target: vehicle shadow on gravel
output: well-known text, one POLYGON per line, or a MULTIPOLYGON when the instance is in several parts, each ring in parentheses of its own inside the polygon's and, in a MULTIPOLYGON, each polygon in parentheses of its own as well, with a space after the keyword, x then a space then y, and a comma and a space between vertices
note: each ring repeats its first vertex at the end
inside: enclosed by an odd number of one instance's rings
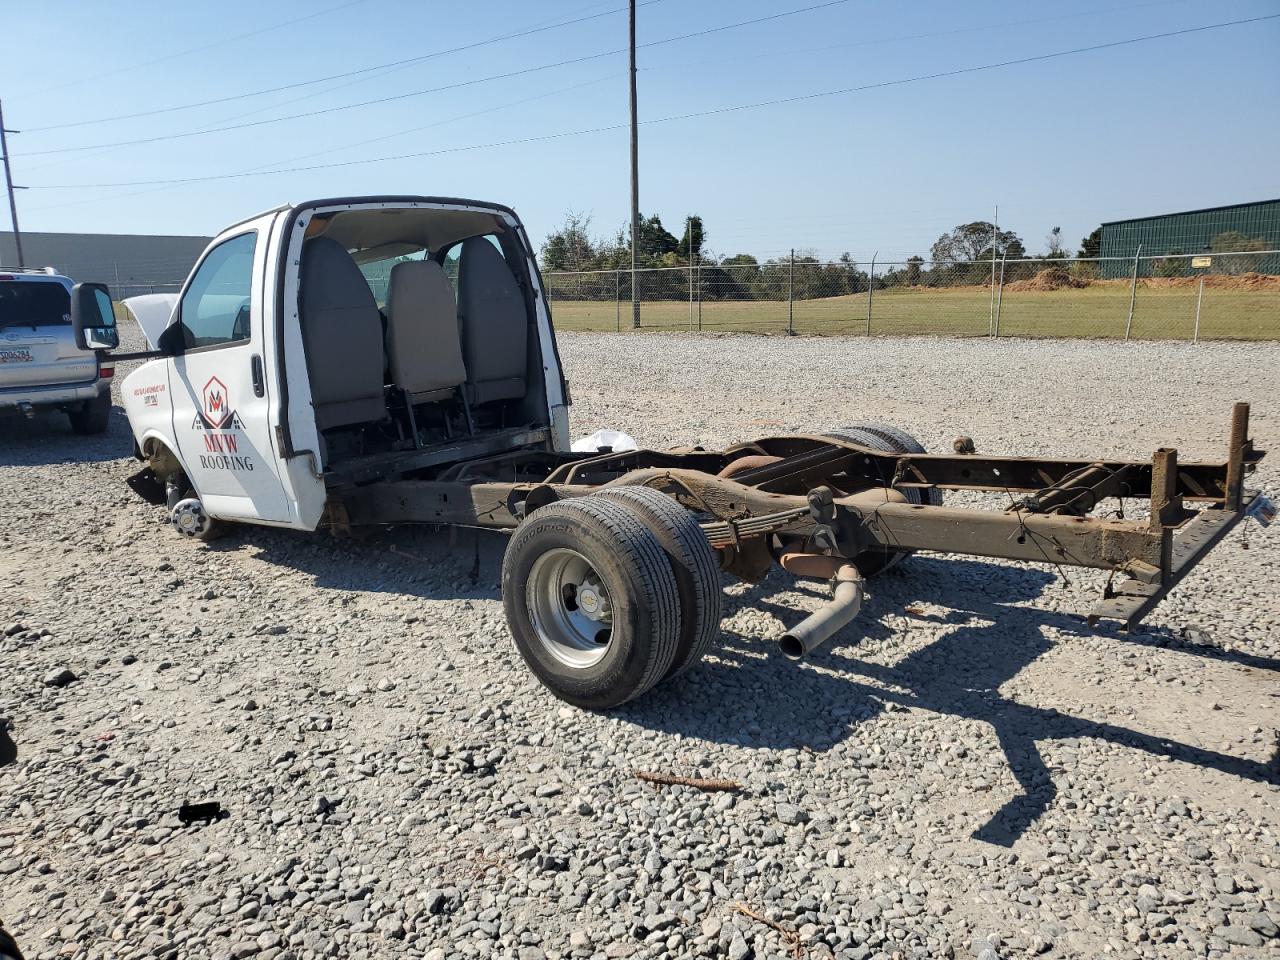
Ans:
POLYGON ((335 537, 325 532, 310 534, 256 527, 248 537, 234 527, 225 535, 205 545, 210 552, 234 552, 250 545, 257 560, 310 575, 318 589, 397 594, 427 600, 500 599, 500 568, 507 537, 495 531, 479 529, 449 531, 428 526, 405 526, 387 529, 369 528, 352 536, 335 537))
MULTIPOLYGON (((687 676, 663 685, 612 713, 618 720, 654 730, 735 745, 826 750, 856 733, 858 724, 885 712, 911 707, 990 724, 1023 791, 973 834, 976 839, 1010 847, 1051 805, 1058 791, 1038 746, 1040 741, 1096 738, 1258 782, 1280 783, 1280 765, 1239 758, 1132 730, 1006 699, 998 690, 1053 646, 1046 629, 1065 637, 1093 635, 1081 617, 1018 605, 1041 596, 1058 578, 1049 572, 964 559, 917 556, 908 565, 875 581, 860 617, 809 659, 818 671, 786 661, 758 638, 726 631, 721 647, 687 676), (902 634, 883 619, 900 615, 921 596, 924 583, 929 597, 948 612, 914 618, 946 631, 890 666, 857 658, 858 644, 878 645, 902 634)), ((395 593, 426 599, 501 599, 497 584, 505 537, 489 532, 462 531, 452 542, 449 533, 419 527, 377 532, 345 544, 339 552, 287 532, 261 531, 255 539, 258 559, 310 573, 319 588, 395 593)), ((772 613, 787 623, 797 622, 803 614, 775 599, 780 591, 821 589, 776 572, 729 601, 726 618, 745 607, 772 613)), ((1114 642, 1135 642, 1279 671, 1280 662, 1189 642, 1166 630, 1152 629, 1143 634, 1113 636, 1114 642)), ((236 549, 236 537, 210 544, 211 549, 236 549)))
MULTIPOLYGON (((909 707, 977 721, 990 725, 1022 790, 972 835, 977 839, 1009 847, 1053 804, 1057 789, 1038 745, 1040 741, 1095 738, 1259 782, 1280 783, 1280 765, 1239 758, 1107 723, 1075 717, 1055 709, 1031 706, 1002 697, 999 688, 1053 647, 1047 628, 1067 637, 1091 635, 1082 618, 1017 605, 1040 595, 1056 578, 1048 572, 968 560, 915 557, 910 566, 877 581, 859 618, 809 659, 820 671, 795 665, 773 652, 762 658, 759 638, 727 634, 725 645, 681 683, 661 687, 618 713, 639 726, 722 742, 776 748, 826 749, 856 733, 858 724, 881 713, 909 707), (948 630, 891 665, 856 658, 856 644, 886 640, 899 633, 882 622, 885 616, 897 616, 920 595, 920 583, 929 584, 928 596, 949 612, 920 618, 948 630), (693 696, 692 683, 706 688, 710 695, 693 696)), ((733 606, 769 610, 791 624, 803 615, 770 599, 785 582, 772 576, 734 600, 733 606)), ((1137 636, 1137 641, 1277 669, 1280 663, 1266 658, 1237 658, 1214 648, 1194 649, 1166 630, 1137 636)))
POLYGON ((132 439, 128 422, 121 408, 114 406, 106 433, 95 435, 78 435, 73 432, 65 415, 59 412, 41 411, 31 420, 12 413, 0 414, 0 465, 14 465, 39 466, 70 462, 106 462, 130 457, 132 450, 132 439))

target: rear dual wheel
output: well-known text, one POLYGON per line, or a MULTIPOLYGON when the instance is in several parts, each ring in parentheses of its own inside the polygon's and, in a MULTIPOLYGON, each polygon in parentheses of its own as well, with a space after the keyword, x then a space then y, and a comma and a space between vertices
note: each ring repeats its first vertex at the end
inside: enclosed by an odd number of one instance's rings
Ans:
POLYGON ((504 557, 502 577, 504 609, 517 648, 533 672, 557 697, 581 707, 600 710, 618 706, 691 667, 709 649, 720 626, 720 588, 714 553, 691 513, 657 491, 621 487, 548 505, 533 513, 514 534, 504 557))

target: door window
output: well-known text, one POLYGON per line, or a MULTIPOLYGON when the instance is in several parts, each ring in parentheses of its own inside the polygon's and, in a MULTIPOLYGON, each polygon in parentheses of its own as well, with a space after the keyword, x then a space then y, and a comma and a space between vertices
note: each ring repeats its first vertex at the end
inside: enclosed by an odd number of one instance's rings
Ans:
POLYGON ((257 233, 253 231, 228 239, 213 249, 203 261, 191 281, 180 305, 179 320, 186 349, 193 349, 246 341, 250 338, 250 300, 257 233))

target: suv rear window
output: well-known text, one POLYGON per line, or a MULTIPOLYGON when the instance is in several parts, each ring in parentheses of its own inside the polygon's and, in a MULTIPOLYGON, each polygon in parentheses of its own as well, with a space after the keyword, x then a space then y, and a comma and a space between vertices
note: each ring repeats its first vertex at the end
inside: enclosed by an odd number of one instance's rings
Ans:
POLYGON ((70 294, 61 283, 49 281, 0 281, 0 327, 17 326, 49 326, 70 324, 70 294))

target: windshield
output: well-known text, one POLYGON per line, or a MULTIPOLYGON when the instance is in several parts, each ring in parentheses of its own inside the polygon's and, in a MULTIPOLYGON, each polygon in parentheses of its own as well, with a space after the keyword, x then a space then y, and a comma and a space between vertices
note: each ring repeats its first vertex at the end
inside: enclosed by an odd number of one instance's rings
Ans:
POLYGON ((58 326, 70 324, 70 294, 61 283, 49 281, 0 281, 0 327, 15 326, 58 326))

